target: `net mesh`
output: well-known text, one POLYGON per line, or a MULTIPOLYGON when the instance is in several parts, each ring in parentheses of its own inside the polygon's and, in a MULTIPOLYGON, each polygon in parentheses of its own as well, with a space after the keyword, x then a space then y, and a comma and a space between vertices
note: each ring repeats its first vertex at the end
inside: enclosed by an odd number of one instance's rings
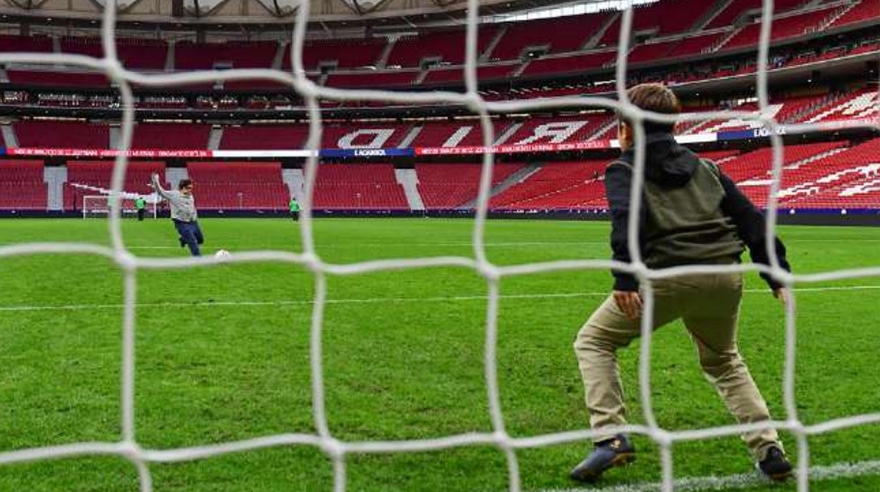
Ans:
MULTIPOLYGON (((105 218, 110 214, 111 200, 108 195, 87 195, 82 197, 82 208, 83 218, 105 218)), ((136 200, 128 198, 121 199, 119 209, 124 217, 130 217, 136 215, 138 210, 136 204, 136 200)), ((155 218, 157 214, 155 201, 145 206, 145 217, 155 218)))
MULTIPOLYGON (((153 87, 265 78, 289 85, 303 97, 311 121, 307 146, 312 152, 305 166, 305 198, 301 214, 302 253, 259 251, 236 253, 224 258, 138 258, 127 249, 122 236, 118 200, 108 220, 111 247, 87 243, 27 243, 0 247, 0 257, 30 254, 74 253, 99 255, 112 259, 124 273, 124 301, 121 394, 121 441, 84 443, 0 452, 0 464, 79 456, 116 455, 136 465, 141 491, 152 491, 150 463, 183 462, 231 453, 280 446, 301 445, 316 446, 333 461, 334 491, 346 490, 346 456, 359 453, 396 453, 438 450, 468 446, 494 445, 506 455, 510 491, 522 490, 516 450, 592 440, 594 431, 583 430, 518 438, 508 435, 500 398, 496 359, 498 324, 499 284, 503 278, 541 273, 612 268, 637 275, 643 287, 644 308, 639 374, 639 389, 645 424, 603 429, 602 433, 623 432, 646 435, 659 446, 662 466, 662 491, 675 489, 672 448, 675 442, 738 435, 746 431, 773 428, 795 435, 797 454, 797 491, 809 489, 810 436, 880 422, 880 413, 862 414, 806 426, 799 418, 795 396, 796 296, 786 305, 785 328, 786 335, 783 391, 785 420, 671 432, 659 426, 653 412, 651 393, 652 310, 655 299, 652 281, 679 275, 759 271, 767 273, 787 287, 800 283, 880 276, 880 266, 795 276, 782 269, 771 240, 766 246, 771 265, 687 266, 651 271, 642 261, 638 246, 638 220, 645 162, 645 146, 636 145, 629 227, 631 264, 602 260, 568 260, 500 267, 488 261, 484 239, 494 155, 485 152, 472 234, 473 257, 433 257, 338 264, 323 261, 315 247, 311 212, 322 127, 318 100, 459 104, 480 116, 485 147, 490 147, 495 135, 488 115, 543 110, 565 107, 602 108, 617 111, 634 124, 636 142, 644 142, 644 121, 673 123, 679 120, 741 119, 760 123, 768 131, 773 150, 772 180, 767 207, 767 238, 773 238, 776 227, 777 193, 781 184, 783 147, 776 120, 769 116, 768 65, 774 0, 763 0, 756 89, 760 112, 715 111, 678 117, 647 112, 632 105, 626 95, 627 56, 634 11, 627 9, 622 14, 616 70, 617 100, 599 97, 487 102, 478 94, 477 64, 478 0, 468 0, 466 39, 465 92, 392 92, 373 90, 345 90, 317 86, 307 78, 301 61, 310 4, 300 0, 292 33, 292 73, 266 69, 239 69, 146 75, 126 70, 117 59, 115 34, 116 2, 106 2, 102 24, 103 59, 71 54, 0 53, 0 63, 62 64, 102 71, 119 86, 123 107, 120 151, 130 149, 134 117, 132 83, 153 87), (181 269, 203 264, 270 261, 300 264, 314 273, 315 292, 310 331, 310 357, 313 412, 316 434, 282 434, 205 446, 159 450, 141 448, 137 440, 134 413, 136 274, 140 269, 181 269), (347 276, 387 270, 417 269, 442 266, 471 268, 484 278, 488 288, 484 364, 492 432, 452 435, 434 439, 395 441, 343 441, 335 438, 327 422, 322 361, 322 329, 328 276, 347 276)), ((112 179, 112 190, 121 192, 128 161, 125 153, 117 155, 112 179)), ((827 128, 825 123, 786 126, 786 134, 815 132, 827 128)), ((854 125, 877 129, 877 122, 863 121, 854 125)))

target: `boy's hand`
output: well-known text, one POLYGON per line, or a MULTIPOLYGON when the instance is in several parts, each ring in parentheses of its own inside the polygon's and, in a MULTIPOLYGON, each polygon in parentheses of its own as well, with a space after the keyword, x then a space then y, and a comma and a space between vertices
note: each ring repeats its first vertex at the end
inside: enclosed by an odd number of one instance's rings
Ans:
POLYGON ((787 306, 789 304, 790 300, 791 293, 790 293, 789 289, 783 287, 773 290, 773 296, 778 299, 782 302, 783 306, 787 306))
POLYGON ((639 292, 635 291, 621 291, 615 290, 613 292, 613 296, 617 305, 628 319, 636 319, 640 316, 642 308, 642 301, 639 292))

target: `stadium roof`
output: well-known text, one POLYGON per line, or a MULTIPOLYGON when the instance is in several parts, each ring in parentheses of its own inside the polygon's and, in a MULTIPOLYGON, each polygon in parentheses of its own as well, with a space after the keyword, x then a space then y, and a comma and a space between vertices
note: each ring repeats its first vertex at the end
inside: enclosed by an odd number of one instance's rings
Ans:
MULTIPOLYGON (((292 22, 301 0, 182 0, 182 8, 175 9, 176 0, 116 0, 119 22, 167 23, 215 25, 222 24, 267 24, 292 22)), ((460 21, 466 14, 467 0, 311 0, 310 5, 310 21, 324 23, 362 25, 377 21, 385 23, 410 25, 447 21, 460 21)), ((106 0, 0 0, 0 20, 8 22, 23 18, 39 19, 49 23, 72 19, 90 21, 100 19, 106 0)), ((495 17, 561 5, 586 4, 596 7, 614 8, 621 0, 582 0, 578 2, 555 0, 480 0, 481 15, 495 17)))

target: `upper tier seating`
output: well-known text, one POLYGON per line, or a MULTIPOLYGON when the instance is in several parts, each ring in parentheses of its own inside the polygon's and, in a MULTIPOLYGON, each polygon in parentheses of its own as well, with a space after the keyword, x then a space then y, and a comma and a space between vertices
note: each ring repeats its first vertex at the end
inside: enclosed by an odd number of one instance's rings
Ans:
MULTIPOLYGON (((306 42, 303 49, 302 62, 306 71, 316 71, 321 63, 336 63, 338 69, 375 66, 386 45, 385 38, 376 38, 374 39, 363 39, 313 40, 306 42)), ((291 70, 290 45, 288 45, 285 52, 282 65, 285 70, 291 70)))
POLYGON ((309 130, 308 125, 249 125, 238 127, 228 127, 224 129, 223 136, 221 141, 220 148, 226 150, 295 150, 302 149, 305 145, 309 130))
POLYGON ((591 135, 601 128, 607 125, 612 121, 612 117, 606 113, 594 113, 573 117, 534 117, 523 122, 522 126, 505 141, 505 145, 553 144, 581 142, 587 141, 591 135))
MULTIPOLYGON (((776 41, 788 38, 806 35, 818 29, 820 25, 837 11, 840 7, 833 7, 774 19, 772 27, 772 40, 776 41)), ((740 31, 724 45, 723 49, 732 49, 757 45, 760 36, 761 24, 759 19, 755 22, 748 25, 740 31)))
MULTIPOLYGON (((125 68, 140 70, 161 70, 165 68, 168 49, 166 40, 156 39, 134 38, 117 38, 117 55, 125 68)), ((61 39, 60 45, 62 53, 72 53, 99 58, 103 58, 103 48, 99 37, 88 37, 74 36, 61 39)))
POLYGON ((833 23, 832 27, 839 27, 851 24, 874 21, 880 17, 880 2, 873 0, 861 0, 858 4, 839 18, 833 23))
POLYGON ((702 34, 685 38, 677 42, 666 54, 667 58, 673 58, 697 55, 708 50, 727 35, 724 33, 713 33, 711 34, 702 34))
POLYGON ((519 59, 526 48, 542 46, 547 48, 549 53, 559 53, 575 51, 581 49, 589 39, 602 25, 608 18, 604 15, 583 15, 550 19, 535 20, 524 23, 520 22, 507 24, 507 30, 491 53, 491 58, 499 60, 510 60, 519 59))
POLYGON ((658 33, 664 35, 689 31, 699 19, 706 15, 709 9, 713 7, 713 2, 704 0, 665 0, 634 9, 633 31, 638 32, 657 29, 658 33))
POLYGON ((365 122, 355 126, 342 123, 325 123, 322 134, 322 148, 386 148, 397 147, 406 135, 411 125, 382 122, 365 122))
POLYGON ((48 53, 53 51, 53 39, 46 36, 19 36, 2 34, 0 37, 0 52, 33 52, 48 53))
POLYGON ((178 42, 175 47, 175 68, 179 70, 209 70, 222 64, 229 64, 234 68, 271 68, 275 56, 278 49, 278 42, 230 42, 223 43, 210 43, 200 44, 188 42, 178 42))
MULTIPOLYGON (((424 124, 421 130, 412 143, 413 147, 459 147, 480 146, 484 145, 482 128, 480 122, 476 120, 466 120, 453 122, 431 122, 424 124)), ((493 119, 494 137, 498 138, 510 122, 497 119, 493 119)))
POLYGON ((390 72, 375 72, 343 74, 334 72, 329 75, 324 85, 330 87, 374 88, 381 87, 404 86, 412 84, 418 75, 418 71, 392 71, 390 72))
POLYGON ((531 61, 523 72, 523 76, 570 73, 575 73, 593 69, 598 69, 615 60, 617 55, 616 51, 604 51, 560 57, 548 58, 542 58, 531 61))
MULTIPOLYGON (((736 20, 745 14, 750 11, 759 11, 762 7, 762 0, 734 0, 730 4, 719 13, 706 27, 710 29, 732 25, 736 20)), ((795 9, 805 4, 807 0, 774 0, 774 13, 781 13, 795 9)))
MULTIPOLYGON (((421 62, 426 59, 439 59, 446 63, 454 65, 464 64, 465 58, 465 39, 466 31, 461 29, 443 31, 425 32, 415 36, 408 36, 399 38, 390 52, 387 64, 391 66, 412 67, 419 67, 421 62)), ((480 26, 478 34, 478 54, 483 52, 497 33, 497 29, 491 26, 480 26)))
POLYGON ((109 149, 109 127, 105 125, 66 121, 54 121, 26 120, 14 123, 13 127, 20 147, 27 148, 65 148, 88 149, 109 149))
POLYGON ((200 124, 168 123, 142 123, 135 125, 132 144, 132 149, 163 149, 174 150, 178 149, 197 150, 207 149, 210 125, 200 124))
POLYGON ((30 86, 63 87, 107 87, 111 84, 104 74, 93 73, 69 72, 34 71, 8 70, 7 72, 10 82, 30 86))
MULTIPOLYGON (((459 85, 464 85, 464 80, 463 67, 443 67, 429 70, 423 83, 427 84, 452 83, 456 83, 459 85)), ((483 81, 498 80, 507 78, 520 64, 502 64, 478 67, 478 80, 483 81)))

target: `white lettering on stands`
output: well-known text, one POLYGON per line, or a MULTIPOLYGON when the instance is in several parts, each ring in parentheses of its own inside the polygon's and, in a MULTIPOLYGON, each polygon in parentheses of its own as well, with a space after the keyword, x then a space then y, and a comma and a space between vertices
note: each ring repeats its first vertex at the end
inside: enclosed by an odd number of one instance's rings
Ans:
POLYGON ((141 149, 122 151, 115 149, 83 149, 61 148, 7 148, 6 155, 49 156, 101 157, 115 157, 123 154, 130 157, 152 158, 165 157, 200 158, 213 156, 213 151, 207 150, 157 150, 141 149))
MULTIPOLYGON (((768 137, 771 133, 769 129, 765 127, 762 127, 757 129, 753 130, 754 137, 768 137)), ((777 135, 786 135, 787 131, 785 126, 777 126, 776 131, 777 135)))
POLYGON ((514 143, 514 145, 527 145, 547 139, 549 140, 540 143, 559 144, 572 137, 574 134, 588 123, 587 121, 569 121, 565 122, 555 122, 543 124, 535 127, 531 136, 514 143))
POLYGON ((341 149, 346 149, 383 148, 395 131, 395 129, 360 129, 342 136, 337 143, 337 147, 341 149), (364 136, 370 139, 362 143, 358 140, 364 141, 364 136))
POLYGON ((369 157, 386 156, 386 151, 383 149, 359 149, 354 151, 354 156, 359 157, 369 157))

